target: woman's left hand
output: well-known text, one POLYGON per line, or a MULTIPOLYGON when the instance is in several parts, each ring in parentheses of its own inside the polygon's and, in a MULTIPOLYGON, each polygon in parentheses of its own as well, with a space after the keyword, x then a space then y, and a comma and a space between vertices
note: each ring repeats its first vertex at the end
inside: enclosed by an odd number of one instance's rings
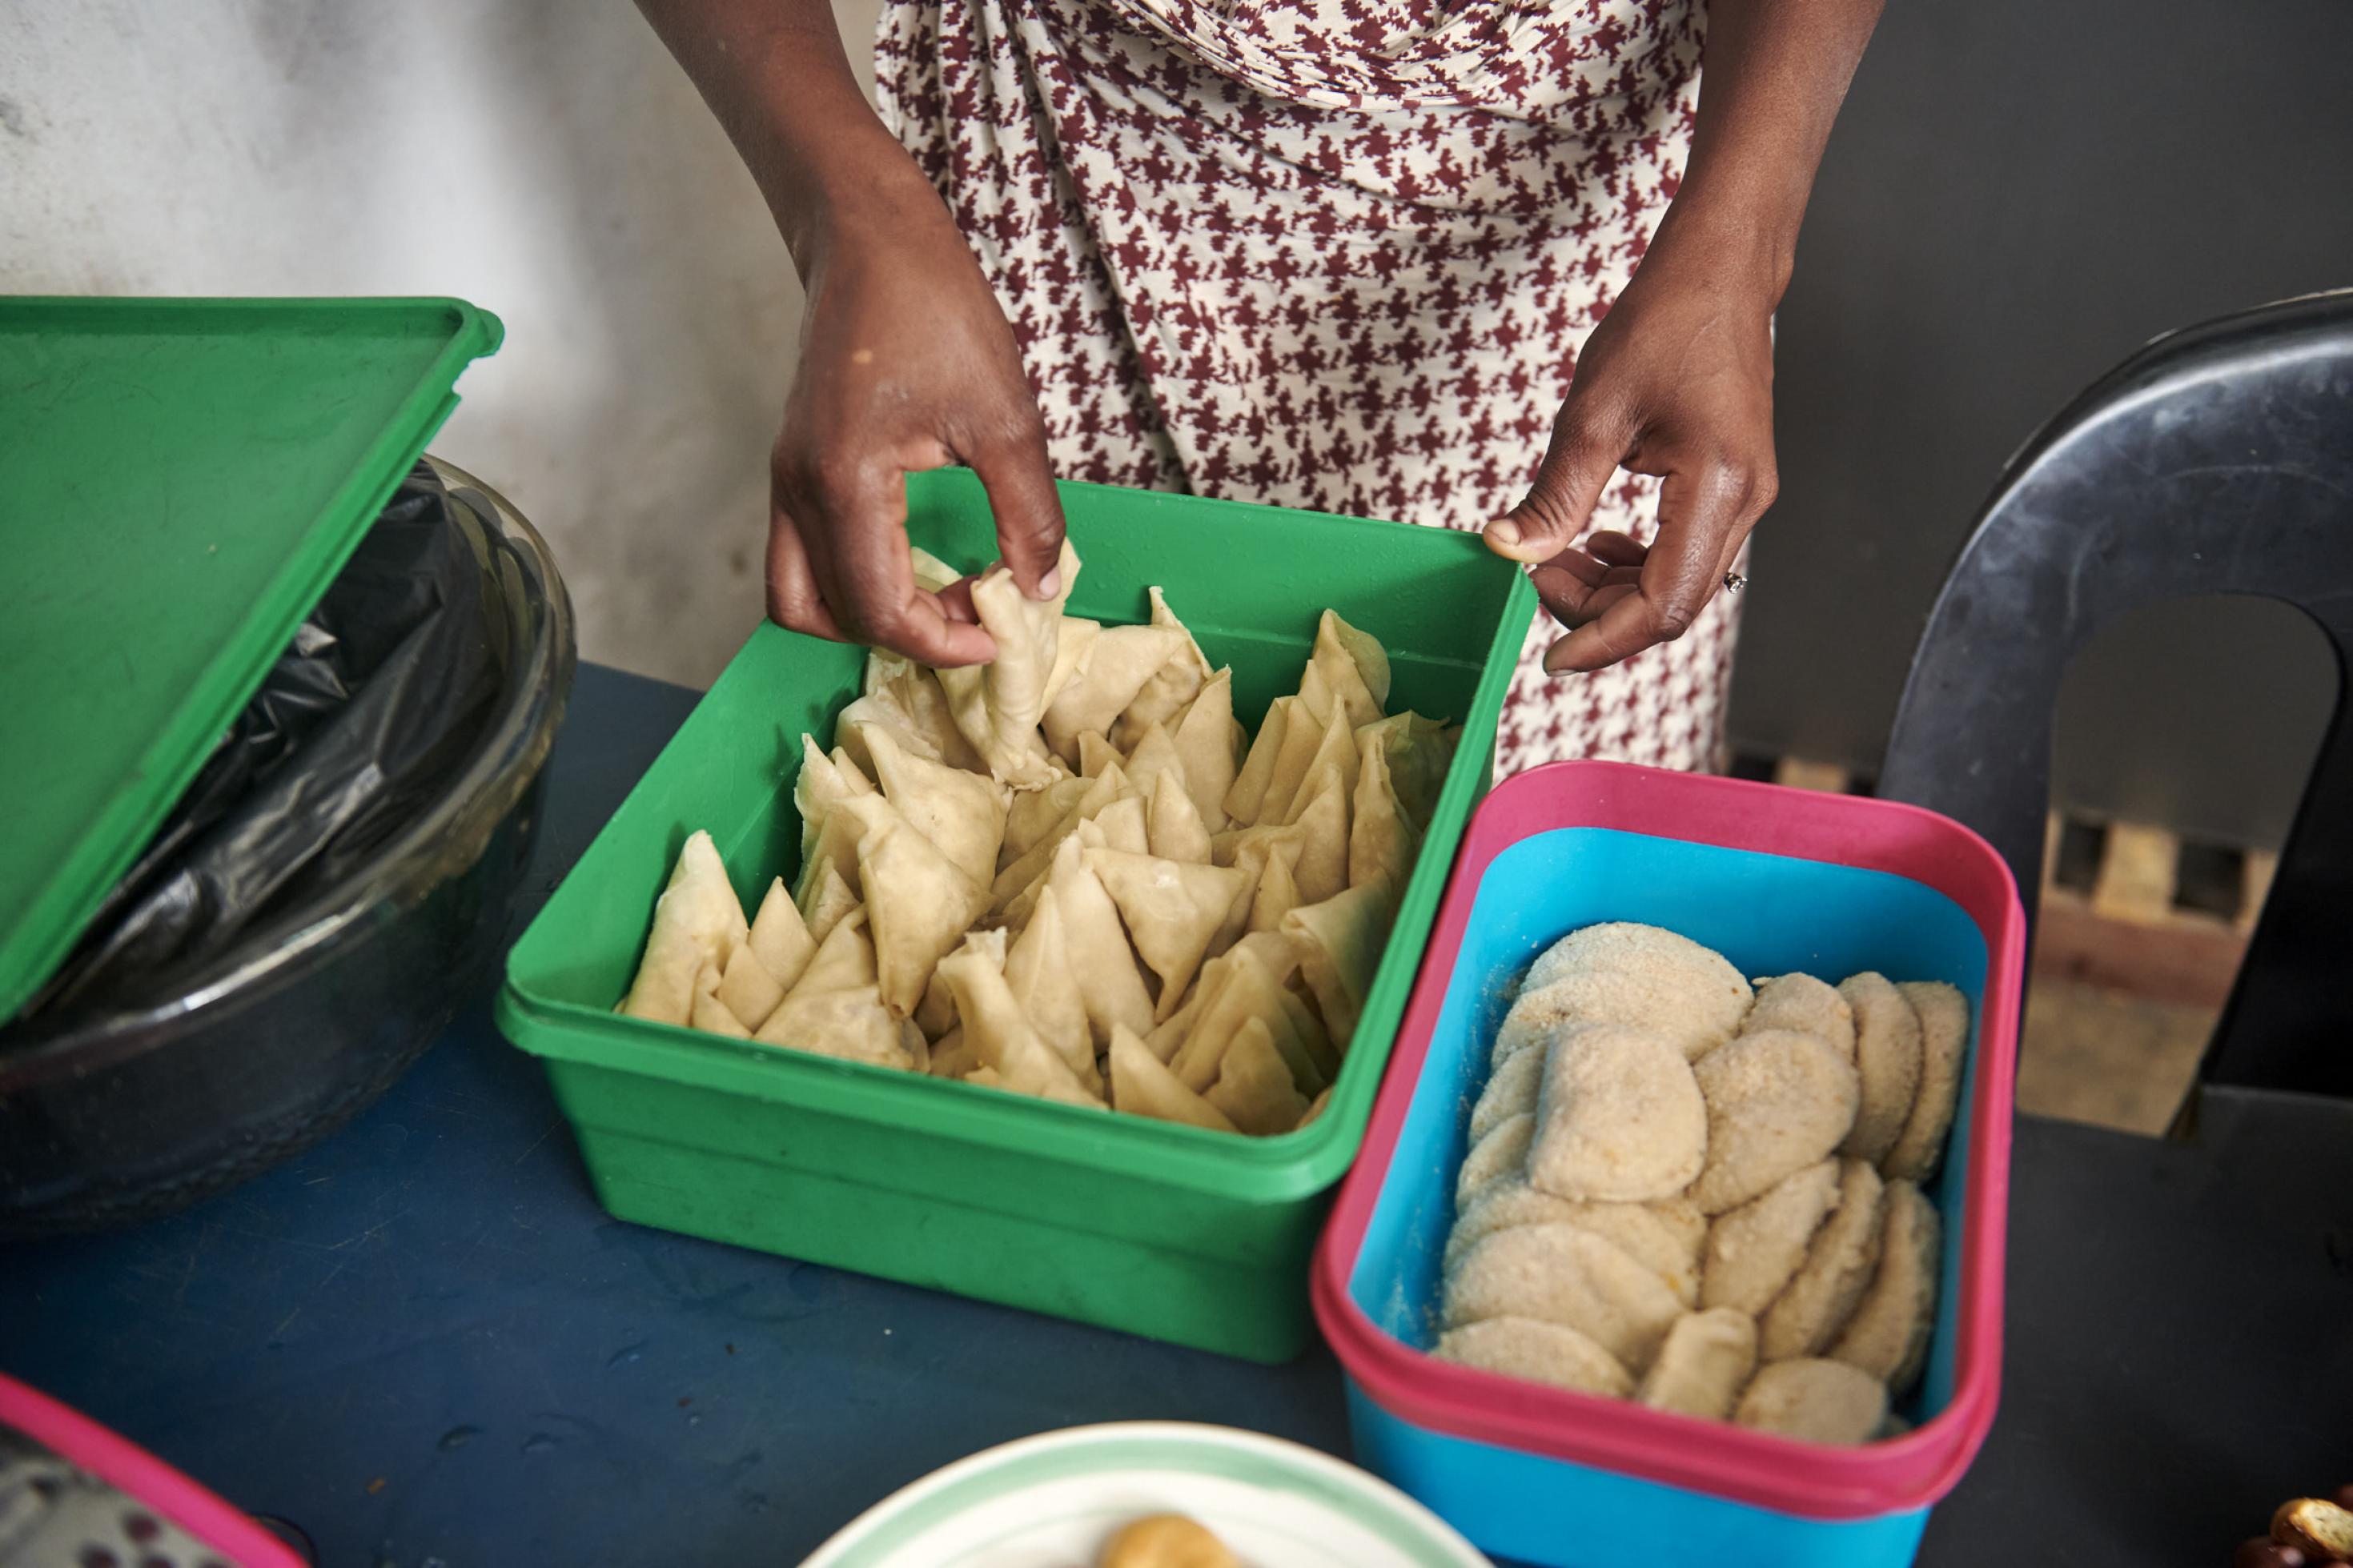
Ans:
POLYGON ((1725 265, 1722 248, 1679 249, 1669 226, 1580 353, 1544 461, 1526 500, 1483 531, 1491 550, 1528 564, 1542 603, 1569 629, 1546 653, 1545 666, 1552 673, 1601 669, 1689 630, 1731 570, 1750 531, 1775 498, 1777 483, 1772 424, 1772 313, 1780 281, 1725 265), (1662 479, 1656 540, 1648 547, 1620 532, 1598 532, 1581 548, 1570 547, 1620 468, 1662 479))

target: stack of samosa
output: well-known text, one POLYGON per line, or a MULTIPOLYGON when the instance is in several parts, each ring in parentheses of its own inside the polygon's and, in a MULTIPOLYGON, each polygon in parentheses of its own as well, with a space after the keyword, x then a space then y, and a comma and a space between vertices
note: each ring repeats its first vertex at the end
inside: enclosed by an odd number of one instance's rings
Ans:
MULTIPOLYGON (((1289 1131, 1316 1113, 1345 1054, 1452 753, 1456 731, 1410 711, 1388 715, 1389 660, 1380 643, 1325 610, 1296 693, 1276 700, 1253 741, 1234 716, 1231 669, 1214 667, 1156 587, 1146 624, 1109 626, 1063 613, 1080 563, 1065 544, 1058 599, 1029 602, 1000 566, 973 583, 973 606, 999 650, 989 665, 937 671, 881 652, 870 654, 861 694, 840 713, 830 750, 805 734, 793 793, 803 827, 797 885, 774 880, 748 922, 710 837, 692 835, 659 901, 638 973, 619 1010, 648 1019, 1084 1106, 1260 1136, 1289 1131)), ((917 579, 934 589, 957 580, 955 569, 918 552, 917 579)))

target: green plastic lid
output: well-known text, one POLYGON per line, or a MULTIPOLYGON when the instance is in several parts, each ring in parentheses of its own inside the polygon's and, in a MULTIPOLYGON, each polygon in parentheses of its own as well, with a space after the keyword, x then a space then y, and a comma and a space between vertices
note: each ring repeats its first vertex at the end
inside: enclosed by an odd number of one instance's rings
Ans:
POLYGON ((452 407, 457 375, 501 341, 497 318, 459 300, 174 300, 0 298, 0 1022, 13 1016, 69 952, 110 889, 142 851, 452 407))

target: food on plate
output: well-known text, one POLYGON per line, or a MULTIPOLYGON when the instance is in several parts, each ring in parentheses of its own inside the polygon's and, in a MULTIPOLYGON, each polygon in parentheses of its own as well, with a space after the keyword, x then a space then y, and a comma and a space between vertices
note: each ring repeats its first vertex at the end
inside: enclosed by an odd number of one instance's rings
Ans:
POLYGON ((1740 1395, 1750 1382, 1757 1363, 1758 1331, 1755 1319, 1746 1312, 1722 1308, 1685 1314, 1672 1326, 1635 1397, 1646 1406, 1710 1420, 1728 1420, 1740 1395))
POLYGON ((1859 1102, 1852 1127, 1840 1152, 1877 1165, 1901 1137, 1916 1097, 1922 1074, 1923 1032, 1919 1016, 1891 982, 1874 972, 1848 978, 1840 987, 1853 1011, 1856 1029, 1855 1062, 1859 1076, 1859 1102))
MULTIPOLYGON (((682 847, 620 1012, 712 1034, 1231 1133, 1271 1137, 1304 1124, 1325 1100, 1360 1021, 1397 909, 1454 749, 1455 731, 1413 712, 1387 713, 1390 665, 1378 641, 1324 610, 1294 693, 1276 700, 1254 741, 1235 718, 1232 671, 1212 666, 1161 591, 1151 589, 1149 624, 1116 626, 1064 613, 1081 563, 1066 546, 1057 599, 1029 602, 999 566, 971 581, 974 611, 998 647, 990 665, 936 671, 879 650, 867 655, 861 693, 840 712, 831 741, 800 735, 791 797, 800 818, 800 863, 790 879, 768 876, 757 919, 747 922, 714 842, 698 832, 682 847)), ((955 567, 916 550, 915 580, 934 592, 962 580, 955 567)), ((1497 1173, 1522 1172, 1525 1132, 1491 1155, 1497 1173)))
POLYGON ((1123 1527, 1106 1543, 1098 1561, 1098 1568, 1241 1568, 1239 1561, 1208 1528, 1186 1515, 1164 1514, 1137 1520, 1123 1527))
POLYGON ((1758 1371, 1740 1398, 1733 1416, 1737 1425, 1819 1444, 1852 1447, 1877 1436, 1888 1414, 1886 1387, 1877 1379, 1843 1363, 1816 1358, 1768 1363, 1758 1371))
POLYGON ((1838 985, 1799 972, 1746 981, 1721 956, 1672 932, 1618 921, 1573 931, 1537 956, 1497 1030, 1486 1082, 1465 1098, 1467 1153, 1456 1174, 1455 1218, 1443 1247, 1437 1356, 1497 1373, 1821 1443, 1861 1444, 1909 1429, 1887 1406, 1918 1383, 1935 1323, 1942 1218, 1914 1173, 1933 1173, 1944 1152, 1968 1053, 1969 1002, 1951 984, 1859 974, 1838 985), (1873 1125, 1856 1142, 1867 1100, 1873 1125))
POLYGON ((1594 1024, 1560 1036, 1547 1053, 1528 1166, 1531 1184, 1559 1197, 1608 1202, 1641 1202, 1674 1196, 1689 1185, 1706 1162, 1708 1110, 1691 1067, 1674 1043, 1635 1026, 1594 1024))
POLYGON ((1485 1319, 1443 1333, 1436 1352, 1443 1358, 1473 1368, 1608 1397, 1627 1398, 1634 1392, 1634 1380, 1618 1359, 1586 1334, 1564 1325, 1531 1318, 1506 1315, 1485 1319))

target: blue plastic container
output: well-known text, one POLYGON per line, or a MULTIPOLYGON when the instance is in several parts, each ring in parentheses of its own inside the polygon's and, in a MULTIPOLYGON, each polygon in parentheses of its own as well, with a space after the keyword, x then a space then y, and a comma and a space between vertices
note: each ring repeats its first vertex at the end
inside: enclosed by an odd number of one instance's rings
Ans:
POLYGON ((1356 1459, 1423 1501, 1488 1552, 1550 1568, 1621 1568, 1633 1563, 1739 1564, 1739 1568, 1897 1568, 1913 1561, 1930 1506, 1959 1479, 1989 1429, 1998 1394, 2009 1136, 2025 927, 2013 880, 1992 849, 1955 822, 1905 805, 1603 763, 1574 763, 1537 770, 1498 785, 1467 832, 1361 1152, 1324 1237, 1314 1281, 1318 1319, 1347 1371, 1356 1459), (1454 1216, 1452 1193, 1495 1029, 1527 963, 1568 931, 1609 920, 1656 923, 1717 949, 1752 976, 1801 970, 1835 980, 1865 970, 1955 984, 1970 1000, 1974 1028, 1960 1105, 1945 1163, 1926 1190, 1946 1220, 1938 1318, 1924 1383, 1898 1411, 1916 1426, 1902 1436, 1853 1448, 1830 1448, 1489 1374, 1432 1359, 1440 1254, 1454 1216))

